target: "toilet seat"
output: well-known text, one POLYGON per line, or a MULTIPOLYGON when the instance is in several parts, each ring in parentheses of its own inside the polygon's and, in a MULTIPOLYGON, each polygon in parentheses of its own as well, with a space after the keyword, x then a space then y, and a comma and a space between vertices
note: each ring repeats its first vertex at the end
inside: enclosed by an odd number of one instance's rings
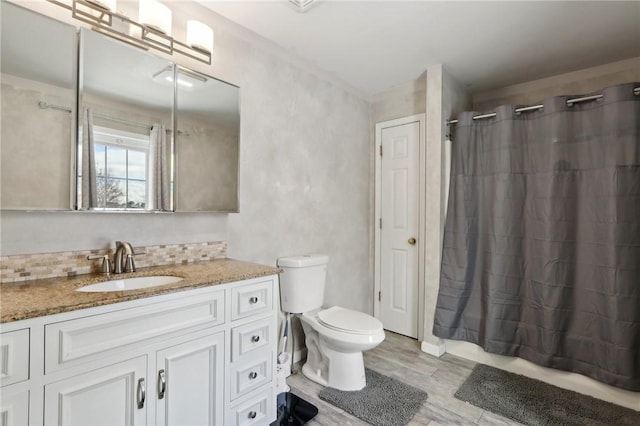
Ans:
POLYGON ((377 319, 364 313, 335 306, 318 312, 317 317, 319 322, 324 326, 331 329, 342 332, 355 334, 370 335, 383 331, 383 324, 377 319))

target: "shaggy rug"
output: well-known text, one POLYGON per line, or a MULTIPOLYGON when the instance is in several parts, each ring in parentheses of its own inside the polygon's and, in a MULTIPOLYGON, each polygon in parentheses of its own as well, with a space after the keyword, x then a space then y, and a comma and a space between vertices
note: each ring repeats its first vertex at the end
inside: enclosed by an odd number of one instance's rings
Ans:
POLYGON ((426 392, 388 377, 369 369, 365 369, 366 381, 366 387, 359 391, 343 391, 328 387, 321 390, 319 394, 320 398, 373 425, 378 426, 406 425, 414 416, 428 397, 426 392))
POLYGON ((640 412, 623 407, 572 391, 560 388, 537 380, 498 369, 479 363, 455 394, 456 398, 492 412, 528 425, 631 425, 635 426, 640 425, 640 412))

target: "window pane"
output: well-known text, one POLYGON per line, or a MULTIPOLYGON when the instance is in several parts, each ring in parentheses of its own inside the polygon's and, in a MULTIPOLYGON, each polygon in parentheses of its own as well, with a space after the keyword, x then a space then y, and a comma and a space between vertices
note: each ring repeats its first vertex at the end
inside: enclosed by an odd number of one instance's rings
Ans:
POLYGON ((129 179, 138 179, 142 180, 146 179, 146 153, 139 151, 128 150, 128 162, 129 160, 128 169, 128 175, 129 179))
POLYGON ((105 153, 106 147, 102 145, 94 145, 95 157, 95 163, 96 167, 95 168, 97 176, 105 176, 106 169, 105 166, 105 153))
POLYGON ((126 180, 123 179, 107 178, 103 180, 103 190, 105 202, 105 207, 110 208, 124 208, 126 205, 126 201, 125 197, 126 193, 126 180))
POLYGON ((134 181, 128 180, 128 208, 146 208, 146 183, 143 181, 134 181))
POLYGON ((107 146, 107 176, 117 178, 126 178, 126 149, 116 148, 118 147, 107 146))

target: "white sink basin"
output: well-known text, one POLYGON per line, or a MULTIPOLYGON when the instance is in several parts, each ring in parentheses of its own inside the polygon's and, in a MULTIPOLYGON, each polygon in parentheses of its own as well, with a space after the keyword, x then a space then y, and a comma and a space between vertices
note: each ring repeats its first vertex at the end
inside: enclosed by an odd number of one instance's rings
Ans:
POLYGON ((182 281, 183 278, 172 276, 147 276, 145 277, 140 277, 117 279, 106 281, 84 286, 77 289, 75 291, 88 292, 99 292, 122 291, 141 289, 175 283, 182 281))

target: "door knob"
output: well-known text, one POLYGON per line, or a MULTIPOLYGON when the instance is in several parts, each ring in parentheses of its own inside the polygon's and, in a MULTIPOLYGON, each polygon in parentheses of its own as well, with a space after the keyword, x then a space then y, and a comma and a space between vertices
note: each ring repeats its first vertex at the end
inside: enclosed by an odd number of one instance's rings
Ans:
POLYGON ((415 245, 416 243, 416 239, 413 237, 412 237, 408 239, 408 243, 411 245, 415 245))

